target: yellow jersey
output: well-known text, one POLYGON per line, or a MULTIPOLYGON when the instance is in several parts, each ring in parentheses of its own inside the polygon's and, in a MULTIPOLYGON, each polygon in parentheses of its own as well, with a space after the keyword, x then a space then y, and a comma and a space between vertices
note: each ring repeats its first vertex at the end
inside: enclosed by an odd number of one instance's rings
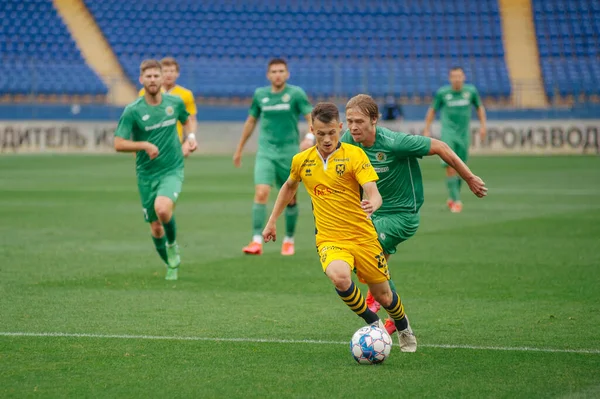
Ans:
MULTIPOLYGON (((177 96, 183 100, 185 107, 187 111, 190 115, 197 115, 197 109, 192 91, 189 90, 179 85, 175 85, 174 87, 167 91, 161 88, 161 92, 177 96)), ((183 139, 183 127, 181 123, 177 120, 177 129, 179 136, 181 142, 183 139)), ((145 90, 143 87, 139 92, 140 97, 145 94, 145 90)))
POLYGON ((316 242, 317 246, 325 242, 337 242, 350 241, 354 243, 377 241, 377 234, 372 222, 361 208, 361 186, 368 182, 376 182, 378 177, 364 151, 359 147, 339 142, 336 150, 324 160, 315 146, 308 149, 294 156, 291 167, 290 178, 295 181, 302 181, 312 201, 316 230, 316 242))

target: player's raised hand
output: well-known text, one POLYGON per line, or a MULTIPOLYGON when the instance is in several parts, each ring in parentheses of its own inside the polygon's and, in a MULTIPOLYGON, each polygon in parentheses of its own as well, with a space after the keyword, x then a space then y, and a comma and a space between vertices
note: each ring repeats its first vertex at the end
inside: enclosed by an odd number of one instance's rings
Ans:
POLYGON ((487 195, 488 190, 483 180, 479 177, 475 175, 474 174, 471 178, 466 181, 470 189, 477 197, 481 198, 487 195))
POLYGON ((159 151, 157 147, 153 144, 149 142, 148 142, 146 146, 145 151, 148 155, 151 160, 155 159, 159 154, 159 151))
POLYGON ((276 240, 276 228, 275 224, 273 224, 267 223, 267 224, 263 231, 262 235, 265 242, 265 243, 271 241, 271 239, 274 243, 276 240))
POLYGON ((237 151, 236 151, 233 156, 233 162, 235 167, 238 168, 241 166, 241 160, 242 156, 241 152, 237 151))

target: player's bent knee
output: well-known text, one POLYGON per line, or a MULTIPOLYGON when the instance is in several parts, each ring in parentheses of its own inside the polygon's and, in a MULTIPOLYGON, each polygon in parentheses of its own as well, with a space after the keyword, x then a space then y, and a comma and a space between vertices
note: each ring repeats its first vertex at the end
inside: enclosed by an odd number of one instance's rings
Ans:
POLYGON ((342 261, 333 261, 326 267, 326 274, 330 279, 337 289, 341 291, 345 291, 349 289, 352 283, 350 266, 346 262, 342 261))
POLYGON ((161 237, 164 235, 164 231, 162 223, 159 221, 155 221, 150 223, 151 232, 152 236, 157 237, 161 237))
POLYGON ((265 205, 268 201, 269 196, 271 187, 267 185, 257 185, 255 188, 255 196, 254 201, 257 203, 265 203, 265 205))
POLYGON ((155 211, 157 216, 161 222, 167 222, 171 219, 173 210, 173 202, 170 198, 166 197, 158 197, 155 202, 155 211))

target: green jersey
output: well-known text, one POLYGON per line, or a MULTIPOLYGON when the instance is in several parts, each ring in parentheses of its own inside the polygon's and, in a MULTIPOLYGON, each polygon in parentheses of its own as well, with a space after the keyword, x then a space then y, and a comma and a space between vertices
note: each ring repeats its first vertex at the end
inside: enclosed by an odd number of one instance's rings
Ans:
POLYGON ((443 139, 461 139, 470 141, 469 126, 471 118, 472 106, 478 109, 481 105, 481 100, 478 92, 474 85, 464 84, 462 90, 454 91, 450 85, 444 86, 437 91, 431 106, 435 111, 441 111, 441 133, 443 139))
POLYGON ((181 98, 163 93, 161 104, 155 106, 149 105, 142 96, 125 108, 115 132, 115 136, 138 142, 147 141, 155 145, 159 149, 159 154, 155 159, 151 160, 145 151, 137 151, 136 156, 136 171, 139 178, 154 178, 163 176, 175 170, 183 169, 184 161, 182 149, 177 130, 177 120, 184 124, 187 120, 189 115, 181 98))
POLYGON ((270 86, 259 88, 255 91, 249 113, 256 119, 261 118, 258 153, 263 152, 267 154, 279 153, 288 149, 294 153, 298 152, 299 140, 299 134, 298 123, 300 114, 305 115, 312 113, 312 107, 305 92, 299 87, 287 84, 281 92, 273 93, 270 86))
POLYGON ((394 131, 377 126, 375 143, 370 147, 366 147, 354 141, 348 130, 343 135, 340 141, 355 145, 363 149, 379 177, 377 186, 383 200, 382 206, 377 210, 376 215, 391 214, 402 212, 417 213, 424 202, 424 195, 422 177, 418 160, 429 153, 431 145, 431 139, 427 137, 411 135, 394 131))

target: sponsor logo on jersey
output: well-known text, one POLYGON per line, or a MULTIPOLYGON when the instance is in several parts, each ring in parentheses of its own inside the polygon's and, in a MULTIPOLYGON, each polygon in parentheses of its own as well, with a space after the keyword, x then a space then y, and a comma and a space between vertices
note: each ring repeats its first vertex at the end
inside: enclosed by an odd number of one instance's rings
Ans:
POLYGON ((164 121, 153 125, 147 126, 145 128, 146 131, 149 131, 157 129, 162 127, 166 127, 171 126, 176 124, 176 119, 169 119, 164 121))
POLYGON ((291 97, 290 95, 286 93, 282 97, 282 101, 286 103, 290 101, 291 97))
POLYGON ((261 99, 262 103, 266 103, 269 102, 269 98, 267 97, 263 98, 262 101, 261 99))
POLYGON ((387 155, 385 153, 381 152, 377 152, 376 155, 377 162, 378 161, 383 161, 387 160, 387 155))
POLYGON ((261 109, 264 111, 288 111, 291 109, 291 105, 288 103, 284 103, 286 104, 280 104, 265 106, 261 109))
POLYGON ((385 240, 386 238, 386 237, 385 233, 381 232, 379 236, 381 240, 385 240))
POLYGON ((151 116, 147 114, 143 116, 142 119, 143 121, 147 121, 150 117, 151 116))
POLYGON ((314 166, 316 165, 316 161, 313 159, 305 159, 302 164, 301 166, 303 167, 306 166, 314 166))
POLYGON ((349 162, 350 160, 350 158, 334 158, 333 161, 336 162, 349 162))
POLYGON ((342 176, 345 172, 346 168, 346 165, 344 164, 337 164, 336 167, 336 174, 337 172, 338 176, 342 176))
POLYGON ((385 166, 387 167, 375 168, 374 169, 377 174, 378 173, 384 173, 389 171, 389 167, 385 166))
POLYGON ((313 191, 315 196, 318 197, 324 197, 335 194, 341 194, 345 192, 345 190, 338 190, 332 189, 323 184, 318 184, 318 185, 314 187, 313 191))
POLYGON ((172 106, 167 106, 165 110, 166 114, 169 116, 173 115, 174 114, 174 110, 172 106))
POLYGON ((466 106, 470 104, 469 100, 464 99, 461 99, 457 100, 453 100, 448 102, 447 104, 449 107, 453 107, 466 106))
POLYGON ((453 98, 452 94, 448 93, 449 94, 446 94, 444 98, 447 100, 451 100, 453 98))
POLYGON ((372 167, 371 163, 366 163, 362 165, 363 170, 364 169, 367 169, 372 167))

